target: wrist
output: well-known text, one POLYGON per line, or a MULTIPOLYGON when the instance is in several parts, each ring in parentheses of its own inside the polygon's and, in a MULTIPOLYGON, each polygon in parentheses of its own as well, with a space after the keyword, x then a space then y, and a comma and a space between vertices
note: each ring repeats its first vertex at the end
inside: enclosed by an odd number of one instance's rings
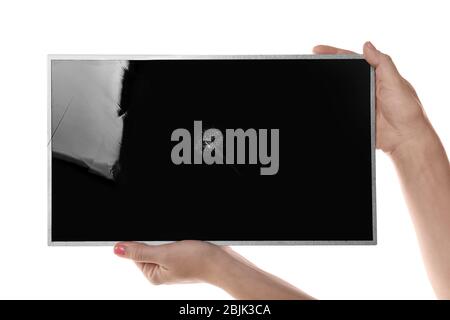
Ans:
POLYGON ((210 284, 221 288, 225 290, 228 284, 236 282, 240 279, 242 274, 247 270, 248 266, 239 259, 231 252, 222 247, 216 246, 214 251, 208 258, 207 266, 208 272, 206 272, 202 280, 203 281, 210 284))
POLYGON ((424 156, 435 147, 440 145, 439 139, 431 125, 428 120, 424 119, 423 123, 416 129, 416 133, 401 143, 393 150, 388 154, 395 163, 400 163, 405 161, 414 160, 419 157, 424 156))
POLYGON ((226 269, 225 265, 229 265, 229 255, 221 246, 211 245, 208 252, 204 255, 205 259, 203 263, 204 267, 204 270, 199 277, 199 280, 210 284, 218 286, 219 281, 223 274, 226 269))

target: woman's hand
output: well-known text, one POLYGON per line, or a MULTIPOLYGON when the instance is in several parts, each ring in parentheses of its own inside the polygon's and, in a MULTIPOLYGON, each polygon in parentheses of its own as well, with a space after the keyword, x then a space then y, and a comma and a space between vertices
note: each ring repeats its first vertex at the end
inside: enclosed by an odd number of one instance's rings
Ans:
POLYGON ((196 241, 181 241, 160 245, 147 245, 135 242, 125 242, 116 244, 114 248, 114 253, 119 256, 133 260, 143 273, 148 280, 153 284, 189 283, 192 282, 213 282, 218 263, 226 256, 225 251, 220 247, 206 242, 196 241))
POLYGON ((133 242, 126 242, 115 244, 114 251, 116 255, 133 260, 152 284, 160 284, 205 282, 221 288, 237 299, 311 299, 310 296, 282 280, 260 269, 228 247, 217 246, 206 242, 196 241, 180 241, 161 245, 149 245, 133 242))
MULTIPOLYGON (((430 126, 422 107, 421 103, 414 89, 407 80, 402 77, 390 57, 376 49, 370 42, 366 42, 363 48, 365 60, 375 68, 376 76, 376 142, 378 148, 390 154, 394 153, 398 148, 419 137, 421 137, 430 130, 430 126)), ((355 52, 323 45, 319 45, 313 48, 313 52, 317 54, 352 54, 355 52)))

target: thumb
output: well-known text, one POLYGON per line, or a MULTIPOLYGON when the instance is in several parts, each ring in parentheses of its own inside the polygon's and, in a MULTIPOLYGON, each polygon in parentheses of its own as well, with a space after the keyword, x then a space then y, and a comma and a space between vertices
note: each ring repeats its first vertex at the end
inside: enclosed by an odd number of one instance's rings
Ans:
POLYGON ((114 247, 114 253, 118 256, 125 258, 131 259, 137 262, 141 262, 159 264, 161 253, 160 247, 156 245, 148 245, 140 243, 134 242, 123 242, 117 243, 114 247))
POLYGON ((398 71, 395 65, 389 55, 383 53, 377 49, 375 47, 371 42, 366 42, 363 47, 363 51, 364 57, 368 63, 374 67, 378 71, 383 71, 383 76, 384 76, 391 80, 398 79, 400 76, 398 71))

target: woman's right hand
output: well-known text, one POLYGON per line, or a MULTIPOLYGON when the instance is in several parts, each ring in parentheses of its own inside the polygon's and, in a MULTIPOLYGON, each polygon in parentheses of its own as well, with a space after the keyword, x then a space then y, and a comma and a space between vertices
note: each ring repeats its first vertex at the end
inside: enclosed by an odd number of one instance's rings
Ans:
MULTIPOLYGON (((363 49, 363 53, 367 62, 375 68, 376 76, 376 140, 377 148, 389 154, 395 153, 399 148, 420 137, 425 137, 424 133, 428 133, 431 128, 423 109, 420 101, 414 89, 409 82, 401 76, 391 58, 385 54, 376 49, 370 42, 365 42, 363 49)), ((319 45, 313 48, 313 52, 317 54, 353 54, 354 52, 347 50, 324 45, 319 45)))

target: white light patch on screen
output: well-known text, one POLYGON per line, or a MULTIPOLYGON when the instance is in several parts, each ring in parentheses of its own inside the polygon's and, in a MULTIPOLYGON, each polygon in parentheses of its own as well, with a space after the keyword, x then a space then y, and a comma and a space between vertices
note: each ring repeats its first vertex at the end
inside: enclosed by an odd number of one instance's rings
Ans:
POLYGON ((123 72, 129 63, 125 60, 105 61, 81 60, 53 60, 52 65, 51 99, 52 103, 52 149, 54 153, 76 162, 82 162, 94 172, 112 180, 111 170, 118 157, 123 125, 122 119, 118 115, 123 72))

